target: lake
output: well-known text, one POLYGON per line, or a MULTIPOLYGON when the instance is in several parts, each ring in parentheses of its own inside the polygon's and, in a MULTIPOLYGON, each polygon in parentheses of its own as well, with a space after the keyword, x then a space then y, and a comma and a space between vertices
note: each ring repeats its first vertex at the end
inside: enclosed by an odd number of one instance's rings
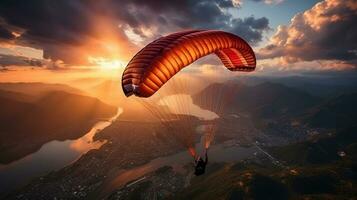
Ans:
POLYGON ((4 165, 0 165, 0 193, 4 194, 12 190, 22 186, 29 182, 33 178, 41 176, 54 170, 58 170, 74 162, 84 154, 90 150, 100 148, 107 141, 93 141, 93 137, 96 133, 112 124, 119 116, 124 111, 119 107, 116 115, 107 120, 97 122, 88 133, 85 134, 80 138, 74 140, 56 141, 58 140, 51 141, 43 145, 38 151, 11 163, 4 165))

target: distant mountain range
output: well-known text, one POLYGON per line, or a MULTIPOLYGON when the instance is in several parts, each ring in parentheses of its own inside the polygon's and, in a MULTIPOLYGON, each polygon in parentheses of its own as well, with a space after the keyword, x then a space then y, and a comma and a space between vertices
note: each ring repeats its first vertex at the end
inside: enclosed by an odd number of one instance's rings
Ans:
POLYGON ((325 97, 325 98, 314 96, 309 93, 302 90, 276 83, 266 82, 254 85, 247 85, 240 82, 234 82, 230 82, 213 84, 207 87, 200 92, 193 96, 194 102, 198 105, 206 109, 210 109, 214 111, 217 107, 224 108, 221 112, 228 113, 234 113, 244 112, 251 115, 256 119, 260 120, 265 119, 269 119, 277 121, 283 121, 287 122, 296 120, 315 128, 342 128, 357 124, 357 106, 355 102, 357 102, 357 93, 352 93, 340 95, 336 97, 325 97))
POLYGON ((331 128, 338 129, 338 130, 357 125, 357 93, 352 93, 350 94, 344 94, 337 97, 325 100, 324 102, 318 105, 306 112, 302 119, 306 123, 313 127, 331 128))
POLYGON ((258 118, 281 118, 294 116, 299 114, 306 109, 316 105, 322 100, 298 89, 288 87, 281 84, 266 82, 257 85, 249 86, 241 83, 233 82, 228 82, 224 84, 220 83, 210 85, 199 93, 194 96, 194 102, 203 107, 209 110, 212 106, 211 101, 206 99, 213 99, 213 102, 218 101, 221 103, 224 108, 224 112, 234 113, 241 112, 246 112, 258 118), (226 97, 221 98, 218 96, 223 93, 226 97))
POLYGON ((95 98, 81 95, 75 93, 84 93, 80 91, 63 85, 58 85, 38 83, 30 83, 27 85, 24 83, 11 83, 9 84, 0 84, 0 158, 0 163, 9 163, 39 149, 45 143, 52 140, 62 140, 79 138, 89 130, 96 121, 105 118, 109 118, 115 114, 116 108, 108 105, 95 98))
POLYGON ((345 74, 339 76, 337 71, 333 75, 329 74, 321 75, 321 74, 306 76, 242 76, 238 78, 242 83, 249 85, 255 85, 267 82, 282 84, 289 87, 298 89, 302 91, 306 92, 314 96, 323 97, 335 97, 347 93, 352 93, 357 92, 357 78, 355 77, 355 73, 351 73, 351 75, 345 74))
POLYGON ((37 82, 16 82, 14 83, 0 83, 0 90, 7 91, 16 92, 29 95, 30 96, 32 96, 32 98, 39 98, 43 95, 49 92, 58 91, 62 91, 73 94, 80 94, 85 95, 86 93, 80 90, 70 86, 63 84, 53 84, 37 82))

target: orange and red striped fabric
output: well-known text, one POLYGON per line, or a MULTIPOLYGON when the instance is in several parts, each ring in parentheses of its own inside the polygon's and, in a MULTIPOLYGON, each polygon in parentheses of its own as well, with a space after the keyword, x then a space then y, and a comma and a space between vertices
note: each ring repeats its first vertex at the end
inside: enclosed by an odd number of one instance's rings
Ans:
POLYGON ((123 90, 126 96, 135 95, 141 97, 149 97, 157 91, 171 78, 183 68, 204 56, 214 53, 219 57, 224 65, 231 71, 253 71, 256 66, 256 60, 255 55, 251 47, 244 40, 237 36, 227 32, 215 30, 191 30, 171 34, 160 38, 152 42, 138 52, 130 61, 124 71, 122 79, 122 84, 123 90))

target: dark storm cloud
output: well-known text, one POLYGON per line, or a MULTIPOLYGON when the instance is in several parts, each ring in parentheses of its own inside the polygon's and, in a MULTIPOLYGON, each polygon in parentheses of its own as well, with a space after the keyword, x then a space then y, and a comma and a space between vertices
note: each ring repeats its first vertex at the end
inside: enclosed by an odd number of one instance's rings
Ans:
POLYGON ((231 31, 237 34, 246 39, 249 38, 249 40, 248 41, 254 44, 255 44, 261 41, 263 32, 269 30, 269 23, 268 19, 264 17, 262 18, 256 19, 253 17, 247 17, 249 18, 239 19, 233 19, 232 22, 232 26, 231 31))
MULTIPOLYGON (((66 62, 70 62, 76 59, 77 55, 74 52, 76 47, 84 43, 89 38, 93 38, 98 37, 92 32, 95 25, 96 16, 104 17, 112 26, 117 31, 117 35, 125 38, 124 29, 130 28, 135 33, 145 39, 145 41, 149 41, 161 35, 176 31, 195 28, 204 29, 219 29, 233 32, 241 36, 246 40, 253 45, 261 41, 263 32, 269 29, 268 21, 265 17, 257 19, 251 17, 244 19, 237 19, 230 15, 227 9, 238 9, 236 4, 231 0, 122 0, 118 1, 110 0, 94 1, 96 0, 65 0, 59 1, 37 0, 20 1, 14 0, 2 0, 0 3, 0 17, 4 19, 9 25, 23 29, 23 34, 16 41, 23 45, 44 49, 44 56, 55 60, 60 59, 66 62), (148 29, 155 30, 153 34, 149 35, 144 31, 148 29), (122 27, 121 31, 117 26, 122 27)), ((3 30, 3 36, 10 36, 3 30)))
POLYGON ((14 38, 14 35, 10 32, 12 31, 10 31, 6 28, 0 24, 0 41, 3 40, 10 40, 14 38))
POLYGON ((78 1, 48 1, 44 0, 30 1, 5 0, 0 2, 0 14, 9 24, 23 28, 27 30, 25 35, 26 39, 43 42, 41 40, 48 40, 52 42, 70 43, 74 43, 77 41, 80 34, 84 34, 88 32, 89 19, 87 16, 91 9, 78 1))
POLYGON ((235 6, 232 1, 228 0, 224 0, 220 1, 217 1, 217 2, 219 6, 219 7, 224 8, 230 8, 235 6))
POLYGON ((79 45, 90 33, 90 16, 91 8, 81 1, 48 1, 44 0, 22 1, 5 0, 0 2, 0 15, 9 25, 20 28, 25 30, 17 42, 21 45, 44 49, 44 56, 56 59, 67 59, 68 61, 73 60, 68 52, 71 46, 79 45), (65 51, 60 48, 66 47, 65 51))
POLYGON ((238 9, 234 3, 230 0, 207 0, 165 1, 151 1, 133 0, 120 5, 122 6, 117 12, 119 18, 124 19, 134 29, 135 33, 145 37, 140 28, 143 26, 159 26, 159 33, 166 33, 182 29, 190 29, 194 28, 203 29, 219 29, 233 32, 241 36, 253 45, 261 41, 263 31, 269 30, 269 21, 266 17, 256 19, 252 16, 245 19, 236 19, 226 11, 229 8, 238 9))
POLYGON ((75 43, 80 38, 75 35, 88 33, 88 31, 90 20, 87 16, 91 10, 83 3, 79 1, 48 1, 44 0, 28 1, 4 0, 0 2, 0 14, 6 21, 9 24, 23 28, 27 30, 24 36, 27 39, 36 41, 37 40, 47 40, 47 42, 53 42, 60 41, 66 43, 75 43))
MULTIPOLYGON (((260 58, 270 58, 281 57, 287 62, 291 63, 299 61, 326 60, 335 60, 346 61, 352 64, 357 65, 357 31, 356 27, 357 21, 357 2, 352 0, 341 1, 335 0, 326 0, 317 4, 312 8, 302 13, 300 13, 294 16, 289 26, 280 26, 278 30, 271 40, 271 43, 261 50, 259 54, 260 58)), ((344 64, 349 64, 345 62, 340 62, 344 64)))

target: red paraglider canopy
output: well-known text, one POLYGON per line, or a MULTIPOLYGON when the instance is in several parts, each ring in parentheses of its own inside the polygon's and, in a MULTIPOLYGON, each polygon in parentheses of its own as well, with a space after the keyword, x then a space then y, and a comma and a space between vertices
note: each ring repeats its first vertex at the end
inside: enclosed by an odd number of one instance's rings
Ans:
POLYGON ((233 34, 227 32, 216 30, 191 30, 171 34, 153 41, 137 53, 128 64, 123 74, 122 81, 123 90, 126 96, 135 95, 141 97, 149 97, 157 91, 171 78, 182 69, 202 57, 214 53, 219 57, 224 65, 231 71, 253 71, 256 66, 256 60, 255 55, 251 47, 241 38, 233 34))

